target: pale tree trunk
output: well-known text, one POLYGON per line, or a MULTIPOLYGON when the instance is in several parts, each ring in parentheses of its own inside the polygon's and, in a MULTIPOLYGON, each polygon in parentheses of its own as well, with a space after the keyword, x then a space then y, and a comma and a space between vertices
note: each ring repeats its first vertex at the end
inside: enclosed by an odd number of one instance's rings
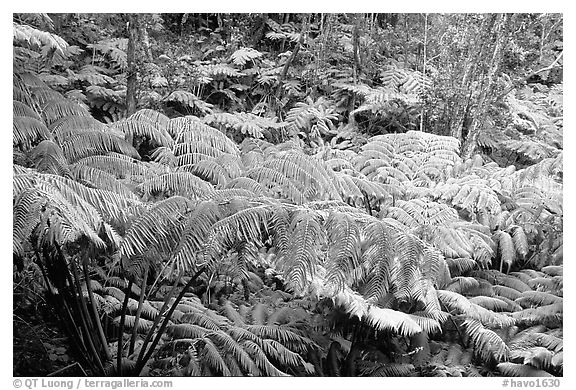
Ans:
MULTIPOLYGON (((353 83, 357 86, 359 79, 359 74, 361 70, 361 66, 360 55, 359 51, 360 32, 360 27, 361 17, 356 15, 354 26, 352 38, 353 52, 353 83)), ((349 119, 349 124, 355 125, 355 118, 352 113, 354 110, 356 102, 356 96, 357 95, 353 94, 350 100, 348 110, 350 112, 349 119)))
POLYGON ((126 103, 126 110, 127 116, 129 116, 136 112, 136 98, 137 74, 135 56, 135 48, 138 35, 138 14, 129 14, 128 19, 128 38, 127 61, 127 80, 126 103))
POLYGON ((142 45, 148 61, 151 62, 153 61, 153 56, 147 27, 145 23, 140 23, 139 29, 140 33, 140 37, 142 42, 142 45))
MULTIPOLYGON (((426 72, 427 50, 427 40, 428 34, 427 36, 428 24, 428 13, 425 14, 424 32, 423 53, 423 63, 422 72, 424 77, 426 76, 426 72)), ((424 120, 424 107, 422 107, 420 118, 420 123, 419 130, 423 132, 424 120)))
POLYGON ((482 23, 480 30, 471 41, 469 44, 469 52, 464 63, 464 73, 460 85, 461 97, 463 101, 458 103, 450 121, 452 123, 451 128, 450 135, 458 139, 463 143, 465 137, 464 130, 468 128, 470 122, 467 120, 474 105, 474 92, 479 88, 474 86, 474 81, 477 81, 483 77, 478 71, 478 67, 489 54, 489 46, 487 42, 491 35, 492 28, 494 25, 493 20, 487 19, 482 23))
POLYGON ((465 141, 462 146, 462 158, 466 159, 471 157, 476 147, 476 141, 482 126, 483 119, 486 115, 487 110, 493 99, 490 98, 493 94, 496 79, 496 75, 499 65, 506 35, 506 25, 508 18, 508 14, 498 14, 494 25, 493 34, 495 37, 494 47, 489 65, 488 73, 485 79, 486 83, 482 91, 478 100, 478 104, 473 116, 471 126, 469 130, 465 141))

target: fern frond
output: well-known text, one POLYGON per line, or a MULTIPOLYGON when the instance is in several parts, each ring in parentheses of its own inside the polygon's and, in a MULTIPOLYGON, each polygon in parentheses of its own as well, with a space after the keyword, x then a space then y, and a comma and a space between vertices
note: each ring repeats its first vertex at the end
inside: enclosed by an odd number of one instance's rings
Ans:
POLYGON ((521 297, 517 298, 516 301, 518 303, 524 308, 529 308, 529 307, 558 304, 561 305, 563 302, 563 298, 554 295, 546 292, 538 291, 526 291, 522 293, 521 297))
POLYGON ((251 192, 258 196, 264 195, 264 189, 261 184, 254 180, 248 177, 238 177, 231 180, 226 184, 226 189, 243 189, 251 192))
POLYGON ((519 226, 515 225, 510 227, 512 240, 517 253, 524 258, 528 253, 528 243, 526 235, 523 228, 519 226))
POLYGON ((157 203, 149 210, 136 219, 127 231, 121 246, 120 251, 122 256, 129 257, 141 254, 153 246, 161 248, 163 251, 168 252, 175 246, 177 237, 179 237, 182 227, 178 221, 187 211, 191 205, 191 201, 183 197, 172 197, 157 203))
POLYGON ((532 326, 532 325, 545 323, 551 327, 557 327, 561 322, 563 314, 563 305, 561 304, 553 304, 532 308, 528 308, 511 314, 518 325, 532 326))
POLYGON ((50 125, 50 129, 55 138, 62 143, 66 141, 70 136, 87 131, 97 131, 104 132, 109 131, 108 126, 90 116, 69 115, 57 120, 50 125))
POLYGON ((111 153, 107 155, 98 155, 85 157, 75 162, 72 166, 84 166, 103 171, 108 173, 114 176, 118 179, 133 179, 143 177, 148 177, 152 175, 152 173, 150 169, 140 161, 121 154, 111 153))
POLYGON ((109 173, 96 168, 93 168, 89 166, 75 164, 70 171, 76 180, 86 184, 86 183, 90 183, 96 188, 105 188, 110 191, 114 192, 130 199, 137 200, 137 198, 130 188, 118 180, 117 180, 115 176, 109 173))
POLYGON ((44 140, 37 145, 31 152, 30 157, 38 171, 67 177, 71 177, 71 173, 69 169, 67 160, 64 156, 63 152, 59 145, 49 140, 44 140))
POLYGON ((328 283, 333 283, 340 289, 344 288, 344 283, 352 272, 359 264, 360 236, 359 229, 354 220, 346 214, 340 213, 331 213, 326 221, 326 228, 328 239, 329 250, 326 268, 327 275, 326 279, 328 283))
POLYGON ((75 162, 80 159, 96 154, 102 154, 108 152, 117 152, 139 160, 139 155, 135 148, 122 139, 110 134, 99 131, 85 131, 72 136, 62 143, 62 149, 69 162, 75 162))
POLYGON ((128 119, 114 123, 114 130, 124 134, 127 139, 131 139, 136 136, 148 138, 156 143, 157 145, 162 146, 172 147, 173 141, 170 135, 167 131, 156 126, 148 121, 128 118, 128 119))
POLYGON ((506 315, 493 312, 471 302, 463 296, 454 292, 443 290, 437 290, 437 294, 439 299, 448 309, 455 310, 475 320, 480 321, 483 325, 499 327, 509 326, 514 324, 514 318, 506 315))
POLYGON ((222 152, 237 155, 239 154, 239 150, 235 143, 223 133, 216 129, 207 125, 194 116, 188 116, 171 119, 169 122, 167 128, 168 133, 173 137, 175 143, 185 143, 200 142, 205 144, 222 152))
POLYGON ((25 43, 26 44, 33 48, 37 48, 41 49, 45 48, 59 52, 62 56, 66 57, 66 50, 68 47, 68 43, 61 37, 55 34, 37 29, 29 25, 13 23, 13 37, 14 43, 21 44, 25 43))
POLYGON ((507 361, 510 353, 509 349, 502 339, 493 331, 485 328, 480 322, 470 319, 464 320, 464 326, 474 346, 475 351, 479 354, 484 361, 489 361, 491 358, 498 362, 503 361, 507 361))
POLYGON ((469 300, 470 302, 478 305, 492 311, 498 312, 505 311, 509 311, 509 304, 502 300, 495 297, 481 296, 470 297, 469 300))
POLYGON ((325 241, 324 232, 317 220, 315 213, 305 211, 301 211, 293 217, 290 228, 288 247, 285 261, 283 264, 287 280, 297 289, 303 290, 316 271, 317 257, 320 256, 320 247, 325 241))
POLYGON ((501 372, 506 376, 521 377, 554 377, 546 371, 537 369, 529 365, 513 363, 507 362, 497 364, 497 369, 501 372))
POLYGON ((13 118, 13 145, 19 145, 25 149, 29 149, 39 140, 47 140, 51 138, 48 128, 39 120, 29 116, 17 116, 13 118))
POLYGON ((181 90, 171 92, 166 98, 162 99, 167 102, 177 102, 183 105, 191 108, 196 110, 203 115, 210 114, 212 113, 213 105, 201 99, 191 92, 182 90, 181 90))
POLYGON ((39 114, 32 108, 24 103, 17 100, 13 100, 13 117, 29 117, 39 120, 37 121, 42 121, 42 120, 39 114))
POLYGON ((90 114, 85 108, 78 104, 70 100, 64 99, 60 99, 58 100, 51 100, 45 103, 42 108, 42 115, 48 125, 50 125, 56 121, 67 116, 90 116, 90 114))
POLYGON ((262 231, 266 229, 267 223, 270 217, 270 208, 264 204, 259 206, 249 207, 239 211, 219 221, 213 226, 204 246, 204 255, 209 262, 215 261, 218 257, 222 255, 223 250, 230 247, 238 241, 251 242, 261 242, 262 231))
POLYGON ((160 175, 147 180, 138 186, 139 190, 146 196, 152 196, 158 194, 163 194, 185 196, 191 199, 198 199, 215 192, 211 184, 201 179, 197 176, 191 173, 185 172, 174 172, 160 175))
POLYGON ((370 325, 379 330, 390 330, 402 335, 403 336, 412 336, 418 333, 422 332, 422 328, 408 315, 399 311, 388 309, 380 308, 376 306, 370 306, 367 311, 365 318, 370 325))
POLYGON ((263 54, 255 49, 248 47, 242 47, 237 50, 231 55, 231 59, 235 65, 244 66, 248 61, 252 61, 257 58, 261 57, 263 54))
POLYGON ((250 170, 246 173, 246 177, 254 180, 261 185, 266 187, 273 193, 277 192, 281 196, 285 197, 297 204, 302 204, 305 200, 304 194, 301 191, 295 182, 284 175, 280 172, 274 169, 263 167, 258 167, 250 170))

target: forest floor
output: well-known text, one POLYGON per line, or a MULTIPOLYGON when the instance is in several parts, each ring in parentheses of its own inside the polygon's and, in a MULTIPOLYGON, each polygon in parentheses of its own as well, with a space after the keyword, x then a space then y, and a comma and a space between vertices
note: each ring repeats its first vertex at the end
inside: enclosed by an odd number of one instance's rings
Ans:
POLYGON ((31 308, 17 310, 13 315, 13 376, 85 376, 86 372, 79 363, 75 361, 69 348, 70 342, 59 326, 57 317, 48 310, 39 310, 31 308))

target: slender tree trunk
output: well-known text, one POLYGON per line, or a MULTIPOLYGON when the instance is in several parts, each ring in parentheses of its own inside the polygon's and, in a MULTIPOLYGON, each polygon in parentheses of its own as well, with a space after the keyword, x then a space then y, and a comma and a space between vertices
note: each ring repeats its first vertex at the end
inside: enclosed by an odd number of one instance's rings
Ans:
MULTIPOLYGON (((428 19, 428 15, 426 12, 425 16, 424 31, 423 56, 423 63, 422 72, 425 78, 426 75, 427 47, 427 41, 428 19)), ((424 107, 422 107, 420 119, 420 131, 423 131, 424 119, 424 107)))
POLYGON ((145 23, 140 23, 139 27, 140 35, 143 47, 148 61, 151 62, 153 61, 153 56, 147 27, 146 27, 145 23))
POLYGON ((287 75, 289 68, 296 57, 300 49, 304 42, 305 35, 307 31, 310 18, 310 15, 307 15, 306 19, 302 26, 302 30, 301 31, 299 40, 296 45, 292 53, 286 62, 279 77, 281 81, 285 79, 287 75))
POLYGON ((462 148, 462 155, 463 159, 470 158, 473 153, 476 146, 476 141, 480 131, 482 123, 480 123, 485 116, 488 108, 492 101, 493 90, 495 83, 495 78, 497 70, 499 66, 502 49, 506 35, 506 31, 505 27, 508 19, 508 14, 498 14, 494 26, 493 34, 495 37, 495 42, 489 67, 488 73, 486 77, 486 83, 480 95, 477 108, 473 114, 471 127, 462 148))
POLYGON ((129 14, 128 19, 128 38, 127 61, 127 79, 126 102, 126 110, 127 116, 129 116, 136 112, 136 99, 137 77, 135 54, 136 41, 138 36, 138 18, 137 14, 129 14))

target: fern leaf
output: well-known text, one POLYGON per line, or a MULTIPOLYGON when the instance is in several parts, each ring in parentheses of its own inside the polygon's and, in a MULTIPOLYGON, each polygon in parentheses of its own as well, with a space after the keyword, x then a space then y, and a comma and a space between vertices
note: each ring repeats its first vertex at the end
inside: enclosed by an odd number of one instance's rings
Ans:
POLYGON ((537 369, 529 365, 513 363, 507 362, 497 364, 497 369, 505 375, 507 376, 520 377, 552 377, 554 376, 545 371, 537 369))
POLYGON ((344 283, 352 272, 359 264, 359 258, 360 240, 359 229, 355 222, 352 218, 342 213, 331 213, 326 222, 326 228, 328 235, 328 244, 330 248, 328 255, 328 263, 326 267, 327 276, 326 279, 328 283, 333 283, 340 289, 344 288, 344 283))
POLYGON ((62 99, 58 100, 52 100, 45 103, 42 109, 42 114, 47 124, 51 124, 58 120, 67 116, 90 116, 89 112, 85 108, 78 104, 70 100, 62 99))
POLYGON ((114 123, 114 129, 124 134, 126 138, 130 137, 131 138, 135 136, 144 137, 148 138, 156 143, 157 145, 170 147, 173 145, 173 141, 169 134, 164 130, 147 121, 143 120, 132 119, 128 119, 114 123))
POLYGON ((157 246, 168 253, 175 245, 175 240, 181 231, 181 226, 178 220, 188 209, 192 203, 188 199, 181 197, 173 197, 157 203, 148 211, 135 220, 126 233, 120 249, 121 255, 128 257, 143 253, 152 246, 157 246))
POLYGON ((39 140, 47 140, 51 138, 50 133, 44 124, 40 120, 27 116, 18 116, 13 118, 13 145, 19 145, 25 149, 31 148, 33 144, 39 140))
POLYGON ((303 290, 308 283, 309 279, 313 277, 316 271, 317 258, 320 254, 320 247, 325 240, 323 230, 317 220, 317 216, 312 212, 300 211, 292 220, 290 228, 288 249, 284 266, 287 280, 297 289, 303 290))
POLYGON ((74 162, 82 158, 97 154, 102 154, 106 152, 117 152, 126 155, 130 157, 139 159, 138 152, 129 144, 124 140, 110 134, 98 131, 85 131, 77 134, 69 138, 61 145, 65 156, 69 161, 74 162))
POLYGON ((174 172, 157 176, 143 182, 138 188, 145 196, 149 196, 157 194, 163 194, 185 196, 195 200, 214 192, 214 189, 211 184, 201 179, 192 173, 184 172, 174 172))
POLYGON ((513 325, 515 320, 510 316, 493 312, 471 302, 463 296, 454 292, 443 290, 438 290, 437 293, 439 299, 443 305, 452 310, 455 310, 475 320, 480 321, 483 325, 501 327, 513 325))
POLYGON ((50 125, 50 129, 55 138, 62 143, 66 141, 71 136, 86 131, 99 131, 104 132, 109 131, 106 125, 89 116, 69 115, 57 120, 50 125))
POLYGON ((374 306, 370 306, 366 314, 366 320, 370 325, 379 330, 391 330, 403 336, 412 336, 418 333, 422 332, 422 328, 407 314, 394 310, 381 308, 374 306))
POLYGON ((234 52, 231 56, 231 58, 234 64, 239 66, 243 66, 249 61, 253 61, 253 60, 262 56, 262 53, 252 48, 248 47, 242 47, 234 52))
POLYGON ((510 353, 509 349, 504 342, 494 331, 484 328, 480 322, 470 319, 464 320, 464 326, 474 346, 475 351, 479 354, 484 361, 488 361, 493 358, 496 362, 507 361, 510 353))

